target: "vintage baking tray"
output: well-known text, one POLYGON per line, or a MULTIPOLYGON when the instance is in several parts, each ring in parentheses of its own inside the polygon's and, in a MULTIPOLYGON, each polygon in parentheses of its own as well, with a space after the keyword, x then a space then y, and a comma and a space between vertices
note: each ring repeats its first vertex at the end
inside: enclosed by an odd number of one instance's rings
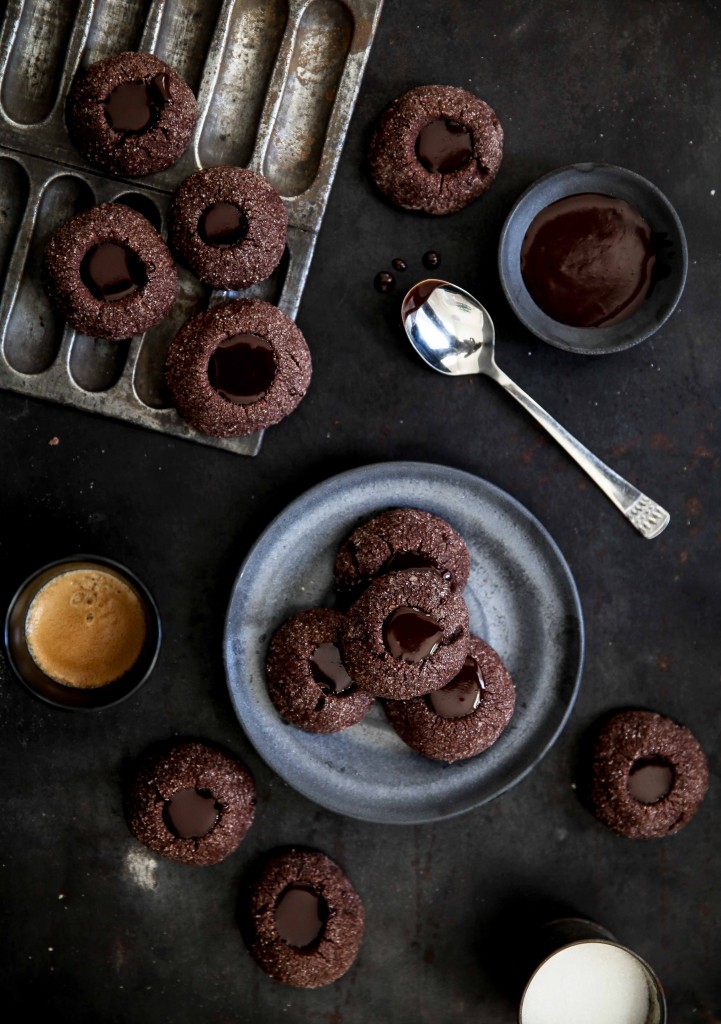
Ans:
POLYGON ((213 439, 190 428, 173 409, 163 386, 162 369, 167 346, 181 323, 194 313, 224 297, 247 293, 273 301, 290 316, 296 315, 337 164, 384 0, 82 0, 76 4, 54 0, 7 0, 0 43, 0 387, 110 416, 161 432, 247 455, 257 454, 263 434, 237 439, 213 439), (245 292, 213 292, 180 267, 178 301, 168 318, 145 334, 120 343, 87 338, 67 327, 51 309, 39 282, 41 252, 57 226, 93 202, 121 200, 137 208, 158 225, 163 225, 169 197, 180 181, 200 167, 224 163, 248 167, 265 175, 284 199, 289 217, 287 252, 271 279, 245 292), (197 92, 199 115, 194 141, 177 165, 147 179, 111 179, 89 167, 70 142, 64 124, 65 94, 78 67, 123 50, 151 51, 171 64, 197 92))

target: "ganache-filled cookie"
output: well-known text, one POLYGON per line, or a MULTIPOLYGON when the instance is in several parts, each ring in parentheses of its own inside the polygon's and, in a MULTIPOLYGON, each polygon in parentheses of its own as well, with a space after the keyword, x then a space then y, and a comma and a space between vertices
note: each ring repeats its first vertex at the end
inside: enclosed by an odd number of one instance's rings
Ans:
POLYGON ((389 721, 402 740, 414 749, 429 758, 449 762, 472 757, 489 748, 499 737, 510 721, 515 705, 515 688, 510 675, 498 654, 484 641, 472 635, 464 664, 459 674, 443 688, 409 701, 386 701, 384 707, 389 721))
POLYGON ((503 130, 493 110, 482 100, 462 88, 440 85, 416 87, 391 103, 381 116, 370 145, 369 156, 371 173, 376 185, 386 198, 401 208, 439 215, 456 212, 484 193, 491 185, 501 164, 503 147, 503 130))
POLYGON ((66 108, 66 123, 72 141, 86 159, 105 170, 118 175, 137 177, 160 171, 172 165, 182 156, 192 137, 197 117, 196 99, 190 88, 167 63, 148 53, 124 52, 99 61, 77 75, 69 91, 66 108))
POLYGON ((266 179, 254 172, 231 166, 215 166, 197 172, 181 183, 171 204, 169 218, 169 237, 171 245, 182 260, 200 280, 218 289, 243 289, 268 278, 280 261, 285 249, 288 217, 282 199, 266 179))
POLYGON ((309 732, 320 733, 338 732, 362 720, 373 703, 373 697, 355 685, 341 660, 338 636, 345 617, 341 612, 325 608, 314 608, 296 613, 282 624, 271 641, 267 662, 268 691, 275 707, 285 720, 309 732))
POLYGON ((441 689, 460 671, 466 656, 469 640, 469 618, 464 600, 451 581, 432 569, 410 569, 388 573, 372 581, 365 592, 349 608, 340 636, 342 657, 350 675, 359 686, 376 696, 403 700, 441 689))
POLYGON ((145 217, 121 203, 108 203, 94 206, 78 214, 59 228, 52 237, 45 250, 42 263, 42 283, 50 301, 68 323, 77 330, 92 337, 119 340, 144 332, 164 318, 173 306, 177 290, 177 274, 173 258, 159 234, 145 217))
POLYGON ((458 589, 463 589, 470 573, 470 556, 463 538, 442 518, 426 511, 412 508, 393 508, 382 513, 356 528, 339 549, 334 568, 336 585, 341 594, 358 591, 373 578, 386 572, 409 568, 433 568, 444 574, 449 574, 458 589))
POLYGON ((264 858, 251 881, 245 902, 241 909, 241 924, 247 946, 260 967, 276 981, 302 988, 317 988, 337 980, 350 968, 358 953, 364 933, 364 908, 360 897, 341 868, 323 853, 313 850, 291 848, 273 852, 264 858))
POLYGON ((591 797, 594 812, 601 822, 620 835, 636 839, 658 838, 675 833, 689 821, 698 809, 707 791, 709 778, 706 756, 690 730, 659 714, 640 710, 618 712, 603 725, 596 740, 592 764, 591 797))
POLYGON ((178 411, 194 427, 212 436, 235 437, 247 435, 278 422, 294 410, 305 394, 311 379, 311 357, 303 335, 293 321, 276 307, 262 300, 238 299, 221 304, 188 320, 172 341, 166 357, 166 380, 178 411))
POLYGON ((249 772, 237 758, 215 747, 196 741, 184 741, 149 751, 141 760, 126 796, 125 811, 130 830, 137 839, 157 854, 189 865, 200 866, 215 864, 233 853, 249 829, 253 819, 256 801, 254 782, 249 772))

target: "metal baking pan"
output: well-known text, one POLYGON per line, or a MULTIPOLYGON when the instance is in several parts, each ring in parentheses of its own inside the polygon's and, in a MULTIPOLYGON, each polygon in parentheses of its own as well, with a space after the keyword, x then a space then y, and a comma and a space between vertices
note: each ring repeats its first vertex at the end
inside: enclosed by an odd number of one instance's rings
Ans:
POLYGON ((165 391, 161 374, 167 347, 181 323, 192 314, 224 298, 250 294, 276 303, 288 316, 296 315, 334 175, 384 0, 82 0, 78 4, 52 0, 8 0, 0 42, 0 387, 58 402, 245 455, 257 454, 263 435, 221 440, 197 432, 179 417, 165 391), (223 163, 247 167, 263 174, 283 197, 289 216, 287 252, 271 279, 243 292, 213 292, 180 267, 178 301, 168 317, 145 334, 119 343, 83 337, 59 320, 46 299, 39 280, 40 256, 50 236, 61 223, 94 202, 123 201, 140 210, 162 229, 170 196, 181 180, 201 167, 223 163), (174 167, 141 180, 110 178, 90 167, 72 146, 64 125, 65 96, 77 68, 124 49, 153 52, 173 66, 197 93, 199 114, 194 141, 174 167))

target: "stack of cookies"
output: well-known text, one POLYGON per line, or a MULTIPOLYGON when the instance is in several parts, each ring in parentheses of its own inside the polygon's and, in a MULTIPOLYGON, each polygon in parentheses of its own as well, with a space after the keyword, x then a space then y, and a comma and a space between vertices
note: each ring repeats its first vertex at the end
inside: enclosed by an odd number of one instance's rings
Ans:
POLYGON ((463 538, 447 521, 431 513, 414 508, 396 508, 385 511, 355 529, 339 549, 334 566, 339 608, 315 608, 297 612, 282 624, 271 641, 267 663, 268 690, 275 707, 286 721, 309 732, 328 733, 348 728, 364 718, 376 698, 380 698, 390 724, 408 745, 427 757, 446 762, 472 757, 487 749, 507 726, 515 706, 514 683, 499 656, 485 641, 471 633, 463 590, 470 574, 471 558, 463 538))

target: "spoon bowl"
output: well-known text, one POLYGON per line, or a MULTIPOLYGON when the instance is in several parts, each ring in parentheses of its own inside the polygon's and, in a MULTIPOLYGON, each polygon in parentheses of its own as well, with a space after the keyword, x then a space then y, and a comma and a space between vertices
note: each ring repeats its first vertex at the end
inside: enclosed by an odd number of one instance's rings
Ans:
POLYGON ((641 534, 648 539, 658 536, 670 522, 670 514, 603 463, 565 429, 501 370, 496 363, 494 354, 495 334, 493 323, 487 311, 475 297, 452 283, 438 279, 427 279, 413 286, 403 300, 401 313, 405 331, 416 352, 433 369, 446 375, 484 374, 497 382, 536 419, 581 467, 641 534))

